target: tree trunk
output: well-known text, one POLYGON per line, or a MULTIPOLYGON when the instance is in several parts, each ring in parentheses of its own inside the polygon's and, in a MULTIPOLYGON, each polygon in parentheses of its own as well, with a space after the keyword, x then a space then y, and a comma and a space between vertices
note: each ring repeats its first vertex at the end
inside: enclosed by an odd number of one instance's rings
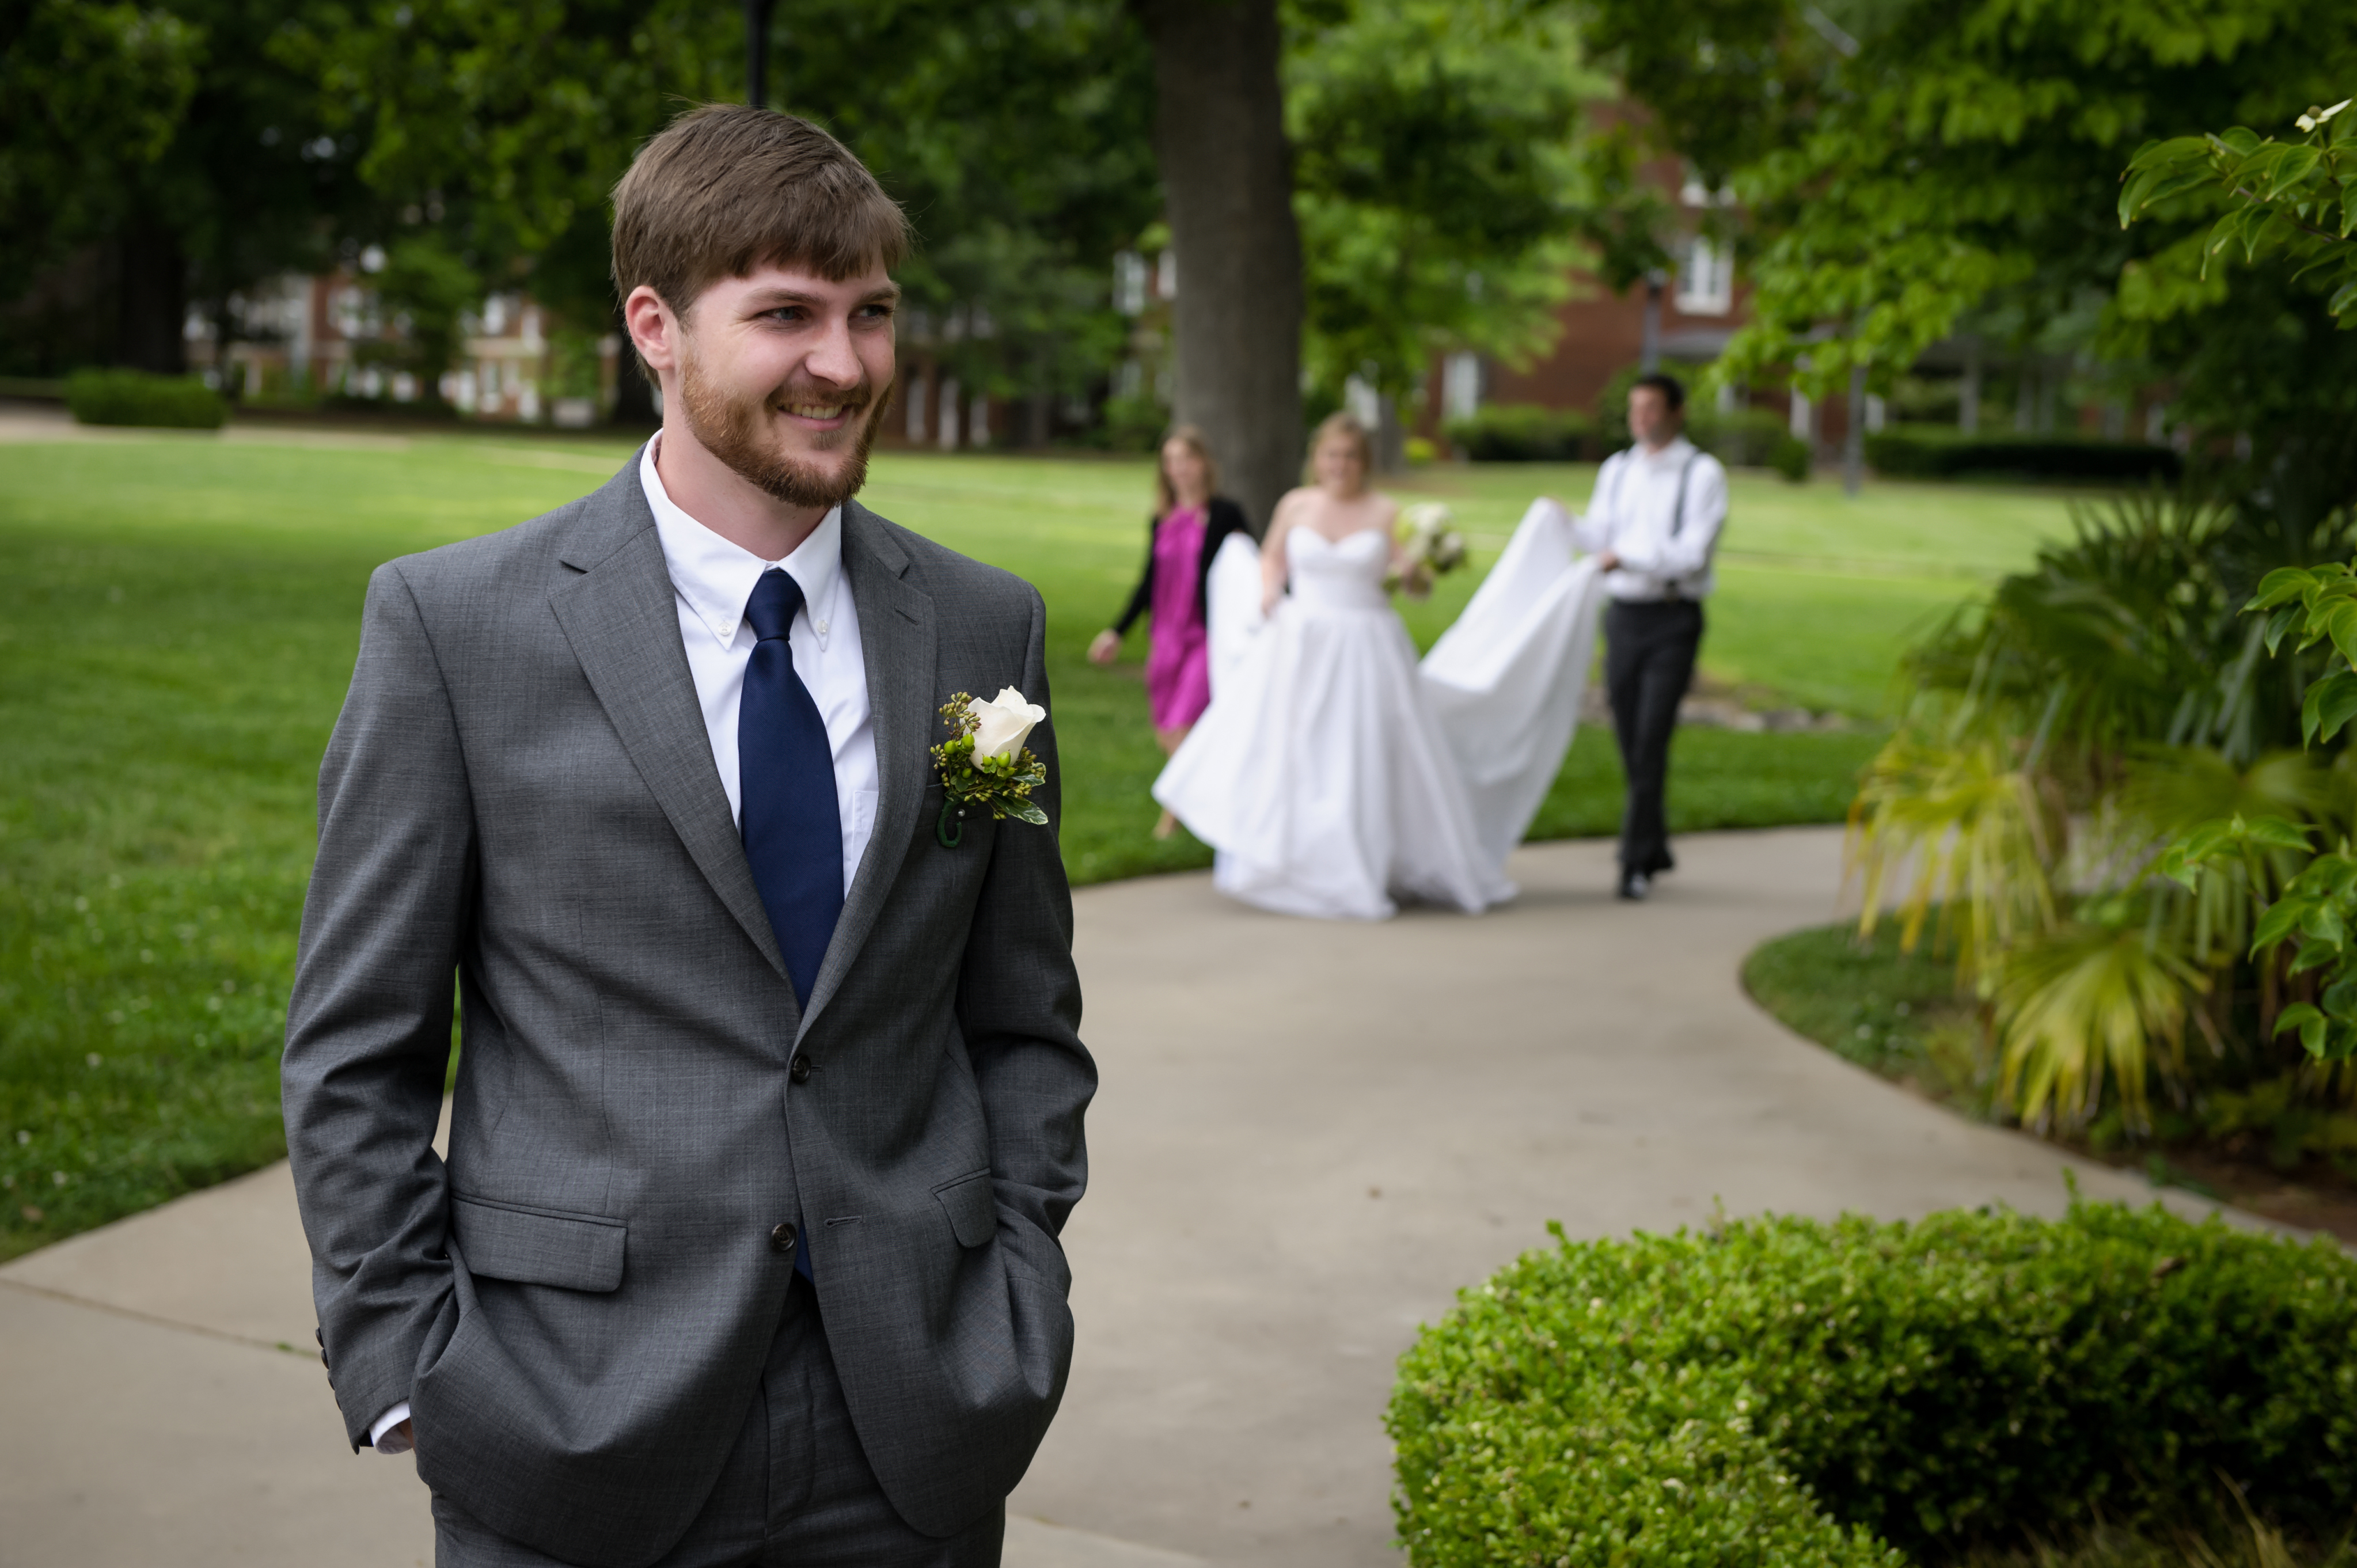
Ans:
POLYGON ((1034 449, 1045 449, 1052 439, 1053 412, 1052 360, 1044 345, 1034 356, 1033 383, 1028 394, 1026 445, 1034 449))
POLYGON ((1376 455, 1376 466, 1379 472, 1394 473, 1405 467, 1405 430, 1400 415, 1401 395, 1383 390, 1377 394, 1378 417, 1376 428, 1372 433, 1376 455))
POLYGON ((1845 494, 1856 496, 1861 488, 1864 469, 1864 442, 1867 430, 1866 409, 1867 373, 1864 365, 1854 365, 1851 371, 1846 409, 1846 426, 1843 455, 1843 476, 1845 494))
POLYGON ((1980 421, 1983 364, 1981 340, 1975 336, 1967 340, 1964 373, 1960 386, 1959 425, 1964 435, 1977 435, 1980 421))
POLYGON ((1276 499, 1298 479, 1301 466, 1300 353, 1303 295, 1300 242, 1291 203, 1290 156, 1284 135, 1276 0, 1132 0, 1154 46, 1157 91, 1155 139, 1179 281, 1173 309, 1177 370, 1176 416, 1202 428, 1221 469, 1223 489, 1241 504, 1255 532, 1265 530, 1276 499))
POLYGON ((653 388, 639 362, 632 342, 618 305, 614 313, 614 325, 619 340, 615 385, 615 399, 609 418, 610 424, 634 431, 651 431, 662 423, 654 403, 653 388))
POLYGON ((747 61, 748 103, 754 108, 768 107, 768 70, 770 48, 770 27, 775 0, 746 0, 744 8, 747 34, 747 61))
POLYGON ((119 242, 121 255, 117 360, 123 365, 160 374, 181 375, 187 367, 184 330, 187 281, 185 261, 174 236, 142 223, 132 228, 119 242))

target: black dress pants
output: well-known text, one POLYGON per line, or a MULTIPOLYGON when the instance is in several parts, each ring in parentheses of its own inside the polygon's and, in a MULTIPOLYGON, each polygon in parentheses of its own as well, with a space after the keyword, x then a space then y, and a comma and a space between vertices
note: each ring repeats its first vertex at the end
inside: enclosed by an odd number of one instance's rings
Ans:
POLYGON ((1703 607, 1697 601, 1614 602, 1609 606, 1606 619, 1606 684, 1628 788, 1619 860, 1625 873, 1654 874, 1672 869, 1664 801, 1669 750, 1680 703, 1688 690, 1704 627, 1703 607))
MULTIPOLYGON (((1006 1515, 1002 1505, 950 1540, 929 1538, 905 1525, 885 1498, 854 1432, 810 1283, 794 1275, 762 1378, 737 1443, 713 1491, 683 1539, 660 1559, 655 1568, 997 1568, 1006 1515)), ((438 1494, 432 1500, 436 1530, 436 1568, 563 1568, 558 1560, 497 1533, 438 1494)))

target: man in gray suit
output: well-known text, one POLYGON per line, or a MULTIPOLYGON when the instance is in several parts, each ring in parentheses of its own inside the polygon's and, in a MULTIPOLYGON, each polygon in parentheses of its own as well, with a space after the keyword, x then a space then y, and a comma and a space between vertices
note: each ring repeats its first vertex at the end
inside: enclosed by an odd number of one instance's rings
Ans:
POLYGON ((1004 1507, 1059 1404, 1073 1343, 1060 1230, 1085 1185, 1082 1116, 1096 1080, 1081 1039, 1051 730, 1032 730, 1047 827, 949 805, 930 751, 953 693, 1000 692, 1017 728, 1046 694, 1041 599, 1028 585, 898 528, 854 501, 894 374, 892 269, 907 244, 903 217, 848 151, 800 120, 718 106, 687 114, 648 145, 615 192, 615 273, 634 344, 663 392, 663 430, 598 491, 526 524, 382 566, 371 580, 356 675, 321 770, 320 833, 288 1023, 284 1102, 329 1375, 354 1447, 414 1448, 437 1522, 437 1563, 451 1566, 996 1563, 1004 1507), (432 1148, 449 1048, 455 974, 463 1039, 446 1162, 432 1148))

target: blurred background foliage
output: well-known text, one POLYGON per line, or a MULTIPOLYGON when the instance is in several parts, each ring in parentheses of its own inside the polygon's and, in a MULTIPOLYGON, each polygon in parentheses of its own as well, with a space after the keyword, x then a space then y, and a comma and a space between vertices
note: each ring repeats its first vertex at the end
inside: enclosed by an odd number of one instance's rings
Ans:
MULTIPOLYGON (((2339 158, 2348 135, 2318 115, 2357 88, 2357 14, 2255 0, 2154 6, 2116 0, 1577 0, 1588 56, 1649 109, 1638 134, 1732 199, 1711 214, 1752 288, 1751 316, 1710 372, 1728 387, 1780 377, 1817 397, 1844 389, 1920 402, 1916 368, 1932 345, 2016 359, 2063 356, 2095 396, 2162 400, 2179 454, 2126 499, 2080 505, 2075 535, 1957 613, 1906 660, 1899 726, 1866 776, 1852 818, 1872 934, 1885 894, 1897 897, 1903 946, 1935 945, 1951 958, 1980 1026, 1970 1078, 2025 1123, 2108 1139, 2239 1135, 2265 1122, 2279 1164, 2323 1155, 2357 1173, 2357 1079, 2277 1028, 2319 1003, 2330 972, 2264 921, 2319 856, 2337 854, 2357 827, 2357 788, 2341 736, 2303 747, 2302 702, 2333 650, 2270 641, 2248 606, 2271 571, 2319 569, 2357 551, 2357 338, 2334 320, 2349 272, 2339 158), (2289 824, 2284 842, 2212 838, 2212 854, 2162 861, 2174 843, 2237 816, 2289 824), (2203 132, 2234 137, 2233 157, 2204 154, 2203 132), (2156 176, 2122 190, 2132 162, 2156 176)), ((1901 435, 1888 449, 1929 473, 1948 453, 1901 435)))
POLYGON ((1960 334, 2011 352, 2080 350, 2110 389, 2166 385, 2173 424, 2234 445, 2249 488, 2305 529, 2357 493, 2357 338, 2335 331, 2327 279, 2221 255, 2201 277, 2203 242, 2235 199, 2215 184, 2183 186, 2151 203, 2132 230, 2116 221, 2123 172, 2144 143, 2243 124, 2288 137, 2304 109, 2345 99, 2357 77, 2357 12, 2268 0, 2210 0, 2160 6, 2126 0, 1972 0, 1955 5, 1920 0, 1576 0, 1588 47, 1652 113, 1645 126, 1652 145, 1688 158, 1699 179, 1738 199, 1718 215, 1753 288, 1751 317, 1713 371, 1730 384, 1777 373, 1822 396, 1862 371, 1867 390, 1889 395, 1933 342, 1960 334))
MULTIPOLYGON (((606 331, 616 319, 606 251, 607 194, 638 145, 687 103, 744 97, 743 12, 717 0, 349 3, 345 0, 167 0, 104 8, 39 0, 1 27, 0 230, 24 293, 0 314, 0 373, 51 375, 85 362, 179 371, 178 325, 192 304, 231 338, 242 329, 231 299, 272 274, 351 263, 373 247, 407 263, 392 285, 414 322, 451 293, 523 287, 569 331, 606 331)), ((1434 0, 1308 0, 1283 7, 1297 204, 1310 238, 1308 349, 1328 402, 1361 374, 1394 406, 1434 351, 1472 347, 1519 362, 1547 349, 1571 262, 1601 259, 1617 278, 1655 260, 1660 198, 1631 176, 1631 144, 1587 112, 1613 92, 1610 78, 1585 68, 1568 12, 1523 0, 1448 6, 1434 0)), ((777 8, 770 28, 769 101, 825 124, 860 155, 911 212, 923 243, 905 275, 908 330, 966 390, 1038 403, 1088 395, 1130 348, 1130 327, 1112 299, 1113 257, 1161 235, 1149 40, 1120 0, 1049 0, 979 6, 936 0, 815 0, 777 8)))
POLYGON ((1909 696, 1897 731, 1868 768, 1852 818, 1869 936, 1893 899, 1905 949, 1927 942, 1953 957, 1960 986, 1975 1001, 1998 1104, 2029 1124, 2114 1138, 2233 1133, 2258 1095, 2304 1129, 2276 1154, 2357 1161, 2352 1075, 2276 1032, 2286 1008, 2315 998, 2317 982, 2280 946, 2253 950, 2255 912, 2279 896, 2308 857, 2284 843, 2206 863, 2181 880, 2158 874, 2168 847, 2204 823, 2240 817, 2296 823, 2313 843, 2345 843, 2357 825, 2357 767, 2341 736, 2303 750, 2302 703, 2324 657, 2287 645, 2269 654, 2264 619, 2243 613, 2268 572, 2357 552, 2357 515, 2345 506, 2302 531, 2233 499, 2186 486, 2076 509, 2076 538, 2044 549, 2034 570, 2011 575, 1911 650, 1902 671, 1909 696))

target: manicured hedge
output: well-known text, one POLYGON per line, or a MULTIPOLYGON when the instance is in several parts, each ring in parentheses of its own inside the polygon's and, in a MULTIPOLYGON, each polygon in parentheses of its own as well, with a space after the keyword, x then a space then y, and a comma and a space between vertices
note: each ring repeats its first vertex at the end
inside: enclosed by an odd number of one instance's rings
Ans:
MULTIPOLYGON (((1446 440, 1473 461, 1598 462, 1629 443, 1625 428, 1616 423, 1609 428, 1577 413, 1521 404, 1491 404, 1446 424, 1446 440)), ((1725 413, 1691 405, 1687 433, 1696 445, 1731 467, 1768 467, 1796 479, 1807 477, 1809 447, 1791 435, 1782 419, 1769 411, 1744 410, 1725 413)))
POLYGON ((1447 441, 1474 461, 1598 461, 1611 449, 1599 442, 1592 421, 1577 413, 1523 404, 1492 404, 1481 406, 1471 415, 1448 422, 1444 432, 1447 441))
POLYGON ((226 421, 227 408, 221 397, 196 378, 158 376, 133 370, 79 371, 67 379, 66 402, 76 421, 85 424, 217 428, 226 421))
POLYGON ((2171 447, 2071 436, 1965 436, 1947 426, 1898 426, 1865 435, 1866 463, 1888 477, 1941 478, 1979 474, 2072 480, 2174 480, 2182 471, 2182 459, 2171 447))
POLYGON ((1686 433, 1695 444, 1730 467, 1768 467, 1796 482, 1807 479, 1812 456, 1807 443, 1792 435, 1787 421, 1770 410, 1747 409, 1722 413, 1709 409, 1692 409, 1686 433))
POLYGON ((2092 1525, 2168 1527, 2235 1481, 2263 1515, 2321 1532, 2345 1526, 2357 1501, 2357 1262, 2323 1240, 2306 1246, 2147 1210, 2075 1202, 2065 1220, 2046 1222, 2006 1211, 1943 1212, 1912 1225, 1773 1219, 1726 1224, 1714 1233, 1577 1243, 1531 1254, 1471 1292, 1405 1355, 1386 1423, 1396 1443, 1400 1531, 1415 1568, 1610 1564, 1898 1564, 2092 1525))

